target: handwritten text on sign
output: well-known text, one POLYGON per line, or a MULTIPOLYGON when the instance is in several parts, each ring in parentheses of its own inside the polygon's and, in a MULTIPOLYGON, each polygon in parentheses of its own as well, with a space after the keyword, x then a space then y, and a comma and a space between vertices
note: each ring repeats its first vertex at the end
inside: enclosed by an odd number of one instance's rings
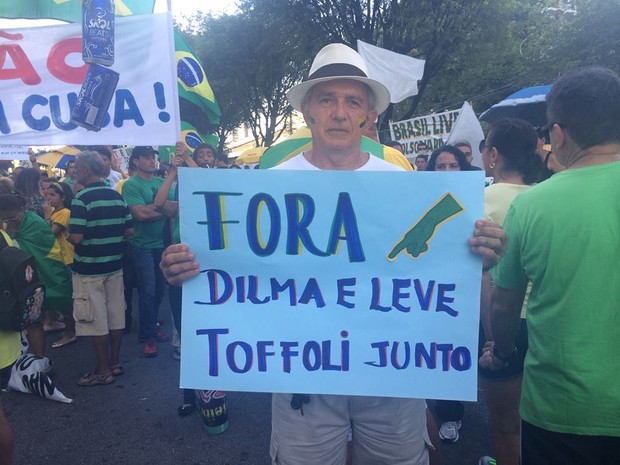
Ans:
POLYGON ((475 219, 482 217, 483 177, 478 173, 322 172, 210 170, 182 169, 180 173, 181 240, 188 244, 202 266, 200 275, 184 285, 181 385, 185 387, 248 391, 346 394, 404 397, 476 399, 476 364, 481 264, 467 245, 475 219))

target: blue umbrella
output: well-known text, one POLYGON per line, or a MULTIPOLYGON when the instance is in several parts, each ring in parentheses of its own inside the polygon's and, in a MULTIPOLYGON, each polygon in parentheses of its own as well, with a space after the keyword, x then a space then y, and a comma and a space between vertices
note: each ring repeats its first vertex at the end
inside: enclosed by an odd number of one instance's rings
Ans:
POLYGON ((546 95, 551 90, 552 85, 527 87, 507 97, 481 114, 479 120, 491 123, 501 118, 506 117, 519 118, 528 121, 536 127, 545 125, 547 121, 546 116, 546 95))

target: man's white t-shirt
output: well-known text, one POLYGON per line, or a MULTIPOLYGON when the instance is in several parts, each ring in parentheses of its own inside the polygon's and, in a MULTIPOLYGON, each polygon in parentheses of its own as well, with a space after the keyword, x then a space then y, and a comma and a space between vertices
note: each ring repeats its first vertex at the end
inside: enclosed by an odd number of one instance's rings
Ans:
MULTIPOLYGON (((274 393, 272 400, 272 424, 271 455, 275 462, 275 455, 284 463, 295 463, 302 464, 317 463, 317 457, 324 456, 325 449, 316 447, 315 438, 320 437, 324 447, 328 448, 343 438, 338 429, 330 425, 341 425, 353 415, 357 416, 356 423, 377 423, 371 427, 365 426, 359 430, 372 431, 385 437, 405 438, 406 448, 395 447, 390 441, 374 441, 373 453, 365 452, 367 463, 378 456, 386 457, 385 463, 403 463, 402 454, 407 455, 408 463, 428 464, 428 455, 426 451, 426 444, 431 445, 426 426, 426 402, 422 399, 375 398, 366 396, 353 396, 355 402, 359 403, 367 418, 362 419, 358 414, 359 407, 352 406, 348 395, 312 395, 312 414, 308 414, 304 417, 290 407, 291 394, 274 393)), ((406 171, 402 168, 370 154, 368 161, 355 171, 406 171)), ((309 162, 302 153, 270 169, 285 170, 321 170, 309 162)))
MULTIPOLYGON (((291 170, 321 170, 319 168, 309 162, 304 155, 304 153, 300 153, 294 157, 270 169, 291 170)), ((404 169, 396 165, 390 163, 373 155, 369 154, 369 159, 365 164, 355 170, 356 171, 405 171, 404 169)))

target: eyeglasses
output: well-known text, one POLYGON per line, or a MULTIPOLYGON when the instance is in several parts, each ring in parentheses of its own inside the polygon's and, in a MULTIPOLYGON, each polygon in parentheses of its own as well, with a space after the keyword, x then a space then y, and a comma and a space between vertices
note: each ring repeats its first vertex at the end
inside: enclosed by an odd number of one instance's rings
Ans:
POLYGON ((553 126, 557 124, 560 128, 565 128, 566 126, 562 123, 556 121, 552 121, 541 127, 541 130, 546 133, 550 131, 553 126))
POLYGON ((480 142, 479 147, 479 152, 481 152, 482 153, 485 148, 491 148, 492 146, 486 144, 486 139, 484 139, 480 142))
POLYGON ((542 133, 542 137, 544 137, 546 141, 550 141, 550 132, 554 125, 558 125, 561 128, 565 128, 566 126, 565 124, 555 121, 551 121, 545 125, 540 128, 540 132, 542 133))

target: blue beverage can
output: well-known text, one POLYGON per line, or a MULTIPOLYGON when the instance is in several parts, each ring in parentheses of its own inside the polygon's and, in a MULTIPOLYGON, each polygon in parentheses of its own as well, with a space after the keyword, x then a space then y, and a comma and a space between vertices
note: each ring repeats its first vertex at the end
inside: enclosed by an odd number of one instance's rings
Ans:
POLYGON ((83 61, 86 63, 94 63, 109 66, 114 63, 114 29, 115 25, 114 6, 114 0, 83 0, 82 7, 82 47, 83 61))
POLYGON ((222 391, 208 390, 196 390, 196 406, 203 423, 203 427, 207 433, 213 435, 225 432, 229 427, 226 399, 226 393, 222 391))
POLYGON ((119 80, 119 73, 112 70, 96 64, 91 64, 88 70, 77 99, 76 104, 71 113, 71 122, 77 125, 93 131, 99 131, 103 125, 104 119, 106 115, 119 80))

